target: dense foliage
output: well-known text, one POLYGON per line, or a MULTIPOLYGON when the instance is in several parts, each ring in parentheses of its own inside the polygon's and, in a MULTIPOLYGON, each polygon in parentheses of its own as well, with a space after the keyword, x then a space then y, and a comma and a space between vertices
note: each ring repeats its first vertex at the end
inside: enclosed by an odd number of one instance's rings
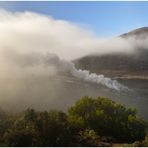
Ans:
POLYGON ((75 106, 74 106, 69 109, 69 115, 76 119, 75 120, 79 122, 80 118, 84 126, 83 128, 94 129, 97 133, 98 135, 112 137, 117 140, 123 142, 131 142, 137 140, 142 140, 145 136, 145 123, 141 119, 137 118, 136 114, 136 110, 131 108, 127 109, 123 106, 111 100, 105 98, 99 97, 95 99, 89 98, 90 97, 85 97, 80 100, 76 102, 75 106))
POLYGON ((69 108, 68 113, 66 113, 59 111, 45 111, 43 112, 32 109, 28 109, 23 113, 13 115, 6 113, 0 109, 0 146, 112 146, 112 143, 132 143, 142 145, 148 145, 146 133, 146 122, 136 116, 136 109, 127 108, 113 101, 106 98, 101 97, 95 98, 87 97, 83 97, 75 103, 75 105, 69 108))

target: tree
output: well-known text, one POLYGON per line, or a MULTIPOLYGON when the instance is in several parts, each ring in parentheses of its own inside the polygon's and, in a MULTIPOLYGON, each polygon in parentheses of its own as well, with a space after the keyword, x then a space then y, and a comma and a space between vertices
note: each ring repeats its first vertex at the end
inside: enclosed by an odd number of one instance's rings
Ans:
POLYGON ((41 146, 67 146, 68 142, 69 140, 70 142, 70 133, 68 128, 67 115, 65 113, 58 111, 51 111, 47 112, 44 112, 39 114, 36 122, 37 130, 39 131, 39 135, 42 140, 41 139, 42 143, 41 146))
POLYGON ((94 98, 88 97, 84 97, 79 100, 71 107, 69 109, 67 114, 61 111, 52 110, 48 111, 36 111, 33 109, 28 109, 22 114, 17 114, 13 115, 11 114, 7 114, 0 110, 0 146, 31 146, 29 147, 37 146, 39 147, 52 146, 110 146, 114 143, 133 143, 129 145, 148 145, 146 133, 146 129, 147 125, 144 121, 137 117, 135 109, 127 108, 122 105, 115 102, 107 98, 100 97, 94 98), (145 137, 145 141, 142 141, 144 138, 145 137))
POLYGON ((74 106, 70 107, 68 112, 70 117, 75 119, 75 122, 78 121, 78 123, 80 118, 84 123, 83 124, 84 129, 89 128, 87 129, 92 129, 97 132, 98 135, 103 136, 112 137, 116 139, 121 142, 132 142, 136 140, 142 140, 145 136, 145 131, 146 127, 144 121, 140 119, 136 116, 136 109, 126 108, 124 106, 106 98, 102 97, 94 98, 88 97, 86 96, 77 101, 74 106))
POLYGON ((26 114, 28 115, 27 117, 30 116, 29 113, 32 113, 28 110, 26 111, 24 117, 23 115, 18 117, 13 123, 13 125, 8 128, 4 135, 4 140, 6 144, 6 145, 11 146, 21 147, 22 146, 34 146, 38 145, 39 139, 37 131, 35 127, 34 122, 33 123, 31 117, 30 120, 27 118, 26 119, 26 114))
POLYGON ((14 120, 15 122, 15 116, 11 115, 13 114, 8 114, 8 113, 4 111, 0 108, 0 146, 5 146, 4 139, 4 137, 3 137, 6 131, 10 128, 11 128, 11 125, 12 127, 14 120))
POLYGON ((52 111, 46 112, 48 111, 42 112, 36 112, 35 110, 31 109, 27 109, 24 115, 25 116, 22 116, 15 121, 12 128, 8 129, 4 137, 5 141, 8 146, 68 146, 70 142, 70 135, 71 135, 68 128, 67 116, 65 113, 57 111, 52 111))

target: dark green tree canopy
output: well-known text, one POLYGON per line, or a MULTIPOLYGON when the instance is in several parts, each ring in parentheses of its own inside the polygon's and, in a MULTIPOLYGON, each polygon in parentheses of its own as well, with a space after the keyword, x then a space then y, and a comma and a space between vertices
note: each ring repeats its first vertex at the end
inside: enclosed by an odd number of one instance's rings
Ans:
POLYGON ((74 106, 71 107, 68 112, 69 112, 69 116, 79 122, 80 118, 83 123, 84 128, 93 129, 97 132, 98 135, 105 136, 113 137, 114 138, 123 141, 134 141, 138 139, 140 140, 144 138, 145 134, 145 125, 144 121, 143 121, 136 116, 136 109, 126 108, 124 106, 106 98, 102 97, 93 98, 89 97, 86 96, 77 101, 74 106))

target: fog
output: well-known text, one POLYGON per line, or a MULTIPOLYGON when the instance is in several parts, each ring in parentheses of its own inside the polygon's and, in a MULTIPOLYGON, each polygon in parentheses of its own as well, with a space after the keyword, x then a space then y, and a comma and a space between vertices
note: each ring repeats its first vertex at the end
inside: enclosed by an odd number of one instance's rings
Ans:
POLYGON ((107 88, 113 89, 119 92, 123 90, 127 90, 128 88, 114 80, 107 78, 102 74, 98 74, 92 73, 88 70, 76 69, 74 65, 71 61, 89 54, 102 54, 118 52, 126 54, 133 54, 137 47, 147 48, 147 43, 146 45, 147 38, 143 39, 138 39, 134 36, 124 39, 120 37, 110 38, 100 38, 92 31, 77 25, 75 23, 63 20, 56 19, 51 16, 47 16, 31 12, 17 12, 13 13, 5 10, 0 10, 0 85, 0 95, 1 93, 0 103, 7 108, 6 106, 20 108, 30 106, 30 99, 33 106, 36 104, 41 105, 41 101, 45 107, 46 106, 58 103, 58 99, 65 99, 63 97, 71 99, 69 95, 66 96, 70 88, 67 88, 67 86, 71 87, 75 90, 71 94, 76 95, 72 97, 78 97, 82 95, 89 94, 94 95, 90 91, 89 93, 82 88, 81 94, 76 87, 80 84, 95 83, 107 88), (67 89, 67 92, 63 92, 63 88, 67 89), (71 85, 67 85, 67 81, 68 81, 71 85), (71 86, 76 83, 75 87, 71 86), (60 95, 64 93, 64 96, 60 95), (44 97, 44 103, 42 101, 44 97))
POLYGON ((138 39, 133 36, 131 38, 125 39, 119 37, 113 38, 99 38, 93 31, 83 27, 76 25, 75 23, 63 20, 55 19, 53 17, 35 13, 31 12, 17 12, 13 13, 5 10, 0 10, 0 30, 1 34, 0 39, 0 52, 14 50, 15 52, 24 53, 39 52, 46 53, 44 52, 54 53, 60 57, 66 60, 71 60, 90 54, 94 53, 99 54, 111 53, 116 52, 129 53, 133 52, 136 46, 140 46, 147 47, 147 38, 143 39, 138 39))

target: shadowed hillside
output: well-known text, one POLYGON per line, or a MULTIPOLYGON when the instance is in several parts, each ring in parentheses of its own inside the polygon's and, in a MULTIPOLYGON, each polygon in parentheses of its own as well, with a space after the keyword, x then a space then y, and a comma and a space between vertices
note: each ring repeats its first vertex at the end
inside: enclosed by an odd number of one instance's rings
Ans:
MULTIPOLYGON (((75 62, 77 68, 88 69, 92 72, 98 73, 102 73, 106 75, 106 76, 130 78, 147 78, 148 72, 148 50, 146 49, 137 48, 134 54, 126 54, 116 53, 100 55, 92 55, 86 56, 74 61, 74 64, 75 62)), ((144 38, 148 37, 148 27, 144 27, 144 28, 137 29, 128 33, 126 33, 120 36, 120 37, 125 38, 129 38, 133 36, 136 38, 144 39, 144 38)))

